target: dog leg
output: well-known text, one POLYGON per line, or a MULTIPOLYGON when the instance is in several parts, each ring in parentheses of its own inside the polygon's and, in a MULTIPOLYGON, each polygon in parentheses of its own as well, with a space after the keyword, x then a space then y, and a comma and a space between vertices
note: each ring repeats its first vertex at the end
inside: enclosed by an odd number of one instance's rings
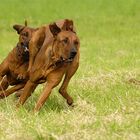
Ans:
POLYGON ((0 76, 0 83, 1 81, 3 78, 4 77, 0 76))
POLYGON ((20 97, 23 92, 23 89, 20 90, 15 93, 15 97, 18 98, 20 97))
POLYGON ((8 82, 6 75, 5 78, 4 76, 1 82, 0 89, 0 91, 5 90, 7 89, 9 85, 8 82))
POLYGON ((40 110, 40 109, 43 105, 49 96, 52 90, 52 85, 47 84, 47 85, 43 93, 40 97, 38 101, 37 102, 36 107, 35 105, 34 112, 36 112, 40 110))
POLYGON ((27 67, 28 69, 28 63, 25 63, 21 65, 18 69, 19 70, 16 70, 13 72, 18 74, 17 79, 19 80, 23 80, 28 78, 27 67))
POLYGON ((15 86, 10 88, 11 89, 9 89, 5 91, 1 91, 0 94, 0 99, 2 99, 10 95, 16 91, 24 87, 25 84, 19 84, 15 86))
POLYGON ((0 75, 0 91, 5 90, 8 88, 9 84, 6 76, 5 77, 1 77, 0 75))
POLYGON ((4 88, 3 87, 2 84, 3 80, 2 82, 3 78, 9 70, 9 66, 6 58, 0 65, 0 89, 4 88))
POLYGON ((48 75, 47 79, 47 83, 45 88, 38 101, 37 102, 36 107, 35 105, 34 112, 36 112, 40 110, 40 109, 48 98, 51 93, 52 89, 58 85, 62 79, 63 76, 65 71, 64 72, 64 68, 62 68, 58 69, 57 71, 55 71, 48 75))
POLYGON ((0 89, 2 89, 2 81, 3 77, 1 75, 0 77, 0 89))
POLYGON ((35 91, 35 89, 37 85, 38 84, 33 83, 29 80, 26 84, 23 90, 23 93, 21 95, 17 104, 17 107, 19 107, 19 106, 24 104, 24 103, 31 94, 33 91, 34 89, 35 91))
POLYGON ((54 86, 55 87, 58 83, 59 82, 53 83, 48 83, 47 81, 47 84, 42 94, 37 102, 37 103, 34 109, 34 112, 38 112, 48 98, 51 93, 51 92, 54 86))
POLYGON ((65 78, 60 89, 59 88, 59 92, 67 101, 68 105, 72 105, 73 101, 72 97, 67 93, 67 89, 70 79, 69 77, 65 76, 65 78))
POLYGON ((73 101, 72 97, 70 96, 69 95, 67 91, 67 88, 70 80, 78 68, 79 64, 77 62, 75 65, 75 63, 71 65, 70 66, 67 71, 63 82, 59 90, 59 92, 67 101, 68 105, 72 105, 73 101))
MULTIPOLYGON (((23 93, 23 89, 20 90, 15 93, 15 97, 19 98, 23 93)), ((32 93, 33 93, 36 87, 36 85, 33 89, 32 93)))

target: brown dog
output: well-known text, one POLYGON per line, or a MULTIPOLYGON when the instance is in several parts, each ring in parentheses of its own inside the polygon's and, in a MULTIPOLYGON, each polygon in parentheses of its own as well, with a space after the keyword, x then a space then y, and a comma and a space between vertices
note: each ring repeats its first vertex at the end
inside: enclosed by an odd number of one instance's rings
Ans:
POLYGON ((61 87, 59 90, 60 94, 66 99, 68 104, 71 105, 73 102, 72 98, 68 95, 67 90, 68 85, 71 78, 73 76, 77 69, 79 65, 79 50, 80 44, 79 40, 77 36, 73 30, 73 22, 70 20, 65 20, 61 30, 55 23, 48 26, 42 27, 34 34, 31 40, 29 48, 37 48, 37 46, 42 44, 42 46, 38 52, 30 69, 30 72, 29 79, 24 88, 23 93, 20 97, 19 102, 17 106, 24 103, 31 94, 32 92, 40 82, 45 82, 47 79, 47 83, 45 88, 36 105, 35 110, 35 111, 39 111, 39 110, 49 96, 51 92, 51 90, 59 84, 62 79, 62 78, 65 74, 65 77, 61 87))
MULTIPOLYGON (((29 32, 33 32, 35 34, 33 39, 32 40, 30 44, 31 47, 29 49, 31 62, 32 62, 39 51, 43 42, 46 42, 43 40, 48 40, 46 39, 52 37, 52 35, 50 31, 49 30, 49 25, 42 27, 38 30, 38 28, 36 29, 28 28, 30 27, 24 29, 24 26, 19 25, 15 25, 14 28, 15 29, 16 29, 19 34, 20 32, 19 43, 17 43, 23 45, 22 49, 23 48, 24 48, 24 52, 27 52, 28 55, 28 48, 25 46, 28 46, 26 42, 30 42, 29 41, 31 37, 33 35, 29 33, 25 33, 26 30, 29 30, 29 32), (30 34, 29 38, 25 37, 28 35, 26 34, 30 34), (25 44, 24 46, 23 43, 25 40, 25 44), (36 35, 37 33, 37 37, 36 35)), ((3 79, 0 87, 1 87, 2 92, 0 92, 0 98, 3 98, 8 96, 18 90, 22 88, 25 84, 28 79, 27 76, 27 68, 28 63, 26 60, 26 62, 23 66, 25 67, 21 67, 21 71, 20 72, 18 68, 16 71, 17 74, 17 72, 19 73, 18 76, 13 73, 9 75, 8 76, 8 81, 6 76, 3 79), (7 88, 9 84, 7 83, 10 83, 10 85, 15 85, 15 86, 11 88, 6 91, 5 91, 7 88), (13 80, 13 76, 15 77, 13 80), (21 81, 22 79, 22 83, 21 81)), ((57 26, 60 28, 62 28, 64 24, 67 20, 67 19, 63 20, 60 20, 56 22, 57 26)), ((75 30, 73 26, 70 26, 73 25, 73 22, 69 20, 68 24, 72 24, 68 27, 70 28, 68 29, 74 32, 75 32, 75 30)), ((20 57, 24 56, 24 53, 21 53, 20 57)), ((10 56, 9 55, 6 59, 10 58, 10 56)), ((19 95, 23 92, 19 92, 18 95, 19 95)), ((7 60, 6 60, 6 62, 11 62, 7 60)), ((16 65, 16 63, 13 63, 13 65, 16 65)), ((25 57, 28 58, 30 57, 25 57)), ((21 61, 20 59, 19 61, 21 61)), ((18 60, 17 61, 18 63, 18 60)))
MULTIPOLYGON (((29 72, 33 64, 35 58, 40 49, 46 42, 47 38, 50 38, 48 37, 52 36, 50 32, 48 30, 49 25, 45 26, 44 26, 39 29, 35 34, 30 43, 29 48, 30 59, 29 60, 29 66, 28 70, 29 72)), ((65 20, 60 20, 56 22, 55 22, 57 26, 61 29, 66 21, 68 25, 69 23, 68 27, 69 25, 69 28, 65 30, 69 30, 72 31, 76 33, 75 28, 73 25, 73 21, 72 20, 64 19, 65 20)))
POLYGON ((27 23, 25 23, 25 26, 19 25, 14 25, 13 27, 17 32, 19 35, 19 41, 16 46, 8 55, 0 65, 0 98, 4 98, 4 97, 9 95, 12 91, 17 90, 23 87, 28 79, 27 69, 28 69, 29 54, 28 47, 30 39, 31 39, 32 35, 37 29, 31 28, 27 26, 27 23), (8 87, 10 85, 18 85, 10 89, 6 91, 5 91, 8 87))

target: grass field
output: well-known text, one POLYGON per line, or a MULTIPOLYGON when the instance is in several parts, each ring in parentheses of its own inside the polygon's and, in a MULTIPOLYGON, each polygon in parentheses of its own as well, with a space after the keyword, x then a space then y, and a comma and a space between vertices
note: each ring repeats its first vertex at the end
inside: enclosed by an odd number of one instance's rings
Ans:
POLYGON ((23 107, 16 111, 15 105, 17 101, 12 94, 8 99, 0 100, 0 140, 83 140, 136 140, 140 139, 140 85, 128 81, 132 78, 140 80, 140 0, 74 0, 33 0, 4 0, 0 0, 0 63, 5 58, 10 50, 15 46, 18 39, 18 36, 12 28, 15 23, 23 24, 25 19, 27 19, 30 26, 37 27, 56 20, 67 18, 73 19, 77 28, 77 32, 81 41, 81 50, 80 66, 76 74, 71 81, 69 87, 69 93, 74 98, 75 106, 74 108, 68 107, 65 101, 58 92, 58 88, 54 89, 50 97, 39 114, 33 114, 32 110, 39 96, 43 89, 43 85, 39 86, 23 107))

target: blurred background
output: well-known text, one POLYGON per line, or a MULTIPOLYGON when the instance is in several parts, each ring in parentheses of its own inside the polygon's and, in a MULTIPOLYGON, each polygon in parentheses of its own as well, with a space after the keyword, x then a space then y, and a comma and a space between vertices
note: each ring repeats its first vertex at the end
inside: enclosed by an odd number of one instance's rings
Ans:
POLYGON ((77 0, 60 0, 33 0, 21 0, 23 1, 15 0, 5 0, 1 2, 0 7, 1 11, 0 14, 0 46, 1 44, 0 59, 11 49, 15 46, 18 37, 12 27, 15 24, 24 24, 25 18, 28 22, 29 26, 33 27, 37 27, 60 19, 69 18, 73 20, 75 24, 78 34, 81 40, 81 47, 82 55, 81 60, 85 61, 90 63, 94 63, 94 69, 99 69, 102 65, 108 69, 114 69, 120 65, 123 67, 136 67, 135 58, 138 58, 139 45, 140 29, 139 22, 140 24, 140 7, 139 0, 113 0, 115 1, 107 0, 85 0, 81 1, 77 0))

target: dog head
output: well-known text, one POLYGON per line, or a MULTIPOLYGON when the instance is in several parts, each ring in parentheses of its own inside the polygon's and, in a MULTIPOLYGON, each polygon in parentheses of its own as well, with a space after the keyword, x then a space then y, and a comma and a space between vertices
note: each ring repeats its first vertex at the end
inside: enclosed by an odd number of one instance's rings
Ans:
POLYGON ((53 54, 56 59, 67 62, 71 62, 73 60, 77 53, 79 48, 80 44, 79 40, 76 34, 73 30, 73 21, 71 20, 66 20, 62 28, 61 29, 55 24, 57 23, 50 24, 49 26, 50 30, 54 37, 54 40, 52 48, 53 48, 53 54))
POLYGON ((18 45, 23 47, 25 52, 28 51, 29 46, 29 42, 32 36, 33 32, 34 32, 38 29, 31 28, 27 26, 27 21, 25 21, 25 25, 17 25, 17 24, 12 27, 17 31, 17 32, 19 35, 19 40, 18 45))

